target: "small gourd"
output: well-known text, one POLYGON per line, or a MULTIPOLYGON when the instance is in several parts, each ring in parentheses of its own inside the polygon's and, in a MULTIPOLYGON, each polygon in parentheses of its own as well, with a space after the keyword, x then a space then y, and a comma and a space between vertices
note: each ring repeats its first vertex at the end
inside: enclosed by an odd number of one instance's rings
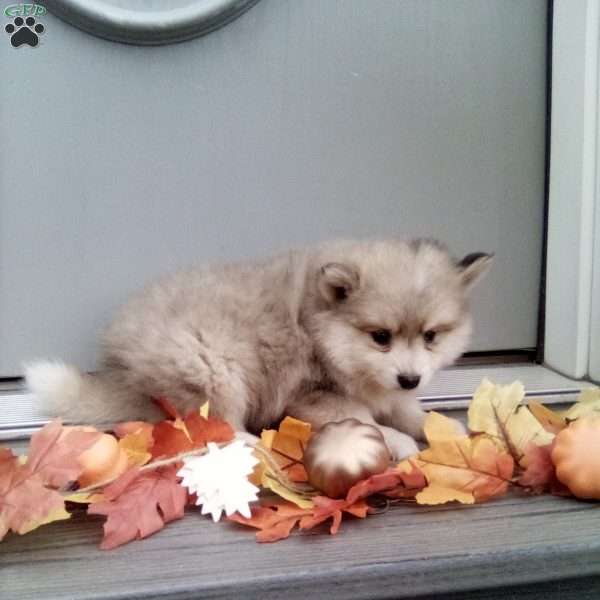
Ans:
POLYGON ((340 498, 345 496, 350 488, 357 482, 384 471, 388 468, 391 458, 383 437, 377 428, 354 419, 347 419, 342 421, 328 423, 312 436, 307 446, 304 456, 304 464, 311 484, 330 498, 340 498))
POLYGON ((556 475, 559 481, 568 487, 575 497, 586 499, 593 499, 600 500, 600 416, 579 418, 557 434, 551 456, 556 469, 556 475))

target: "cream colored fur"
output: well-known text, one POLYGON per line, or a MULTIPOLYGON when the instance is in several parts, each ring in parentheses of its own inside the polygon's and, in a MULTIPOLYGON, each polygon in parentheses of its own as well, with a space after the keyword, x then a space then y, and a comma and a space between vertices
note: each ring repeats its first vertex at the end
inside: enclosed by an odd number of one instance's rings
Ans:
POLYGON ((213 413, 229 421, 238 430, 256 432, 288 414, 304 418, 318 427, 329 421, 350 417, 378 425, 397 459, 411 453, 422 430, 423 414, 416 395, 438 369, 453 362, 466 349, 472 327, 467 305, 468 290, 489 265, 490 257, 482 254, 460 265, 454 262, 445 249, 435 242, 388 240, 328 243, 314 248, 291 251, 264 261, 206 267, 181 272, 162 279, 132 298, 118 313, 103 337, 103 366, 98 374, 84 375, 72 366, 50 362, 36 362, 26 368, 26 380, 48 413, 87 423, 158 418, 150 397, 167 396, 184 412, 209 399, 213 413), (381 348, 371 337, 372 330, 387 329, 394 333, 389 347, 381 348), (418 388, 409 391, 399 388, 398 374, 421 376, 418 388), (425 344, 423 331, 438 329, 434 344, 425 344))

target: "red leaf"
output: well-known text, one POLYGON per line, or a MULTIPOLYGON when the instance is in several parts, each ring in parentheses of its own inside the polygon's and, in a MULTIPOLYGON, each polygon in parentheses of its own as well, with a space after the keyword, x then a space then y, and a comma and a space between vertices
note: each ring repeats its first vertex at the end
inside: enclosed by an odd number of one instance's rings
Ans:
POLYGON ((412 473, 404 473, 394 469, 389 469, 384 472, 370 477, 354 485, 348 492, 346 499, 347 504, 354 504, 357 500, 365 498, 379 492, 401 488, 408 490, 414 490, 415 494, 427 485, 425 478, 421 471, 414 466, 412 473))
POLYGON ((154 426, 152 434, 153 440, 151 451, 153 458, 174 456, 180 453, 190 451, 195 447, 185 430, 176 426, 177 422, 167 421, 162 421, 154 426))
POLYGON ((152 435, 154 442, 151 450, 153 458, 164 456, 171 456, 205 446, 209 442, 221 443, 231 441, 234 436, 234 432, 230 425, 224 421, 212 417, 204 418, 196 412, 192 412, 182 421, 179 417, 174 421, 163 421, 154 426, 152 435))
POLYGON ((412 469, 408 472, 404 471, 401 471, 400 474, 404 487, 409 490, 418 490, 422 489, 427 486, 427 481, 425 476, 423 472, 415 465, 411 464, 412 469))
POLYGON ((153 398, 153 402, 164 412, 166 416, 172 419, 177 419, 182 418, 178 411, 168 398, 164 397, 160 397, 158 398, 153 398))
POLYGON ((234 436, 234 431, 228 423, 217 418, 211 417, 205 418, 201 416, 196 412, 191 412, 184 420, 185 425, 195 447, 200 447, 205 445, 209 442, 221 443, 231 441, 234 436))
POLYGON ((400 484, 390 489, 380 490, 385 497, 392 498, 413 498, 422 490, 427 486, 427 481, 422 471, 416 465, 411 464, 412 470, 408 472, 403 471, 398 473, 401 480, 400 484))
POLYGON ((188 492, 178 484, 176 473, 178 469, 177 464, 171 466, 140 473, 135 469, 128 471, 104 490, 104 501, 91 504, 87 513, 104 515, 108 517, 104 525, 105 535, 100 547, 104 549, 111 549, 138 538, 144 538, 163 528, 166 523, 183 517, 188 492))
POLYGON ((548 489, 556 479, 555 468, 551 458, 551 452, 553 444, 542 446, 538 446, 533 443, 529 443, 525 449, 522 461, 526 465, 526 469, 520 477, 518 483, 526 487, 548 489))
POLYGON ((540 446, 530 443, 525 449, 523 461, 526 466, 525 470, 518 480, 518 484, 529 488, 538 493, 549 492, 556 495, 563 496, 573 496, 568 488, 557 479, 555 466, 552 461, 551 455, 555 442, 552 443, 544 446, 540 446))

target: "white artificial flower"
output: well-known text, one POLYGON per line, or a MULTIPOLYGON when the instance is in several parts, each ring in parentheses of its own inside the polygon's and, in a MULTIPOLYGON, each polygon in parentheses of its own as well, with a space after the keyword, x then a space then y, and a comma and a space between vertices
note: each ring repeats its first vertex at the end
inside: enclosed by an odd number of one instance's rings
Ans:
POLYGON ((259 489, 248 481, 247 476, 253 472, 254 466, 260 461, 253 455, 253 449, 245 444, 243 440, 237 440, 222 448, 213 443, 208 443, 208 451, 205 455, 184 458, 184 466, 178 471, 177 475, 183 478, 181 484, 197 495, 196 505, 202 505, 202 514, 211 514, 214 522, 219 521, 224 510, 228 517, 236 511, 247 518, 251 517, 249 502, 256 500, 259 489))

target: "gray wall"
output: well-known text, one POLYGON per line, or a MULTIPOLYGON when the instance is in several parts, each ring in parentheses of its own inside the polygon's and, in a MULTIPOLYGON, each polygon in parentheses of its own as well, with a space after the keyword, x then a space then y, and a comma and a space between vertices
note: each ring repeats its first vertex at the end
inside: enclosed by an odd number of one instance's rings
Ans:
POLYGON ((263 0, 240 19, 202 39, 160 48, 131 47, 93 38, 47 15, 41 46, 12 48, 7 35, 0 45, 3 70, 0 91, 0 376, 19 375, 21 360, 41 356, 62 357, 89 369, 95 365, 95 336, 116 305, 143 282, 164 271, 196 261, 258 256, 282 247, 338 236, 396 234, 436 236, 446 241, 456 254, 485 249, 498 254, 493 273, 474 296, 478 327, 473 349, 500 349, 533 346, 536 338, 543 203, 546 2, 539 0, 396 0, 263 0))

